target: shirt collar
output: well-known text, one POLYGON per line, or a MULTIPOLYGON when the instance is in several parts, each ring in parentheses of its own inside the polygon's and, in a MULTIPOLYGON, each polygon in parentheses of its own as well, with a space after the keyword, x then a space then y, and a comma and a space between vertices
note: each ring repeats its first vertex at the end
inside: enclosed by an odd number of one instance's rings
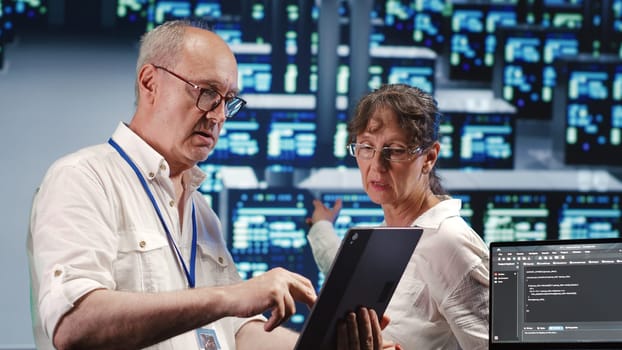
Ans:
MULTIPOLYGON (((168 178, 170 177, 170 168, 165 158, 154 149, 150 145, 134 132, 124 123, 120 122, 112 136, 112 138, 128 155, 136 165, 146 179, 150 181, 157 176, 168 178)), ((193 166, 184 176, 185 183, 189 185, 192 190, 197 189, 207 176, 202 172, 198 166, 193 166)))
POLYGON ((461 200, 459 199, 454 199, 447 196, 440 196, 441 201, 436 205, 425 212, 415 220, 412 226, 416 226, 431 229, 437 229, 445 219, 456 216, 460 216, 461 200))

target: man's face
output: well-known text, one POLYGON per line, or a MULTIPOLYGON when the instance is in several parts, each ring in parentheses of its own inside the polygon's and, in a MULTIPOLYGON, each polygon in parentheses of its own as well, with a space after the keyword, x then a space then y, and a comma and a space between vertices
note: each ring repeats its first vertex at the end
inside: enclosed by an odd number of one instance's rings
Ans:
POLYGON ((179 55, 180 59, 174 67, 164 67, 170 71, 159 69, 155 72, 160 88, 157 98, 154 121, 159 123, 159 140, 155 140, 160 146, 171 167, 183 169, 189 168, 206 159, 216 144, 225 119, 225 104, 223 100, 214 110, 205 112, 197 107, 197 100, 202 90, 194 88, 188 82, 204 89, 212 90, 223 96, 237 95, 237 65, 234 57, 227 45, 213 33, 195 28, 188 28, 182 51, 179 55))

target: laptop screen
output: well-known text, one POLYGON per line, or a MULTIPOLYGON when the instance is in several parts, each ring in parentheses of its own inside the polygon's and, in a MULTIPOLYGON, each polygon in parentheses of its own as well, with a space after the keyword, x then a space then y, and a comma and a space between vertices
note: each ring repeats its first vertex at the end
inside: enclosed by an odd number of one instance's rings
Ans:
POLYGON ((504 242, 494 242, 490 244, 491 267, 490 272, 490 349, 532 349, 536 348, 573 349, 584 346, 590 348, 610 347, 622 348, 622 239, 608 239, 504 242))

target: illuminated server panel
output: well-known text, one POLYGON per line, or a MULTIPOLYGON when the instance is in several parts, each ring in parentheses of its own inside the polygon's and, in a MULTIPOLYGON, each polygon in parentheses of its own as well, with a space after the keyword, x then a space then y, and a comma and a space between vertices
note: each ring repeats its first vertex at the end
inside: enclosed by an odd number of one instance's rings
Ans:
MULTIPOLYGON (((289 105, 290 109, 281 109, 276 106, 269 113, 269 123, 267 146, 267 162, 270 164, 281 165, 290 165, 302 167, 313 167, 312 161, 314 160, 316 154, 317 134, 316 126, 315 95, 297 95, 286 98, 293 102, 289 105)), ((282 97, 278 100, 283 101, 284 97, 282 97)))
MULTIPOLYGON (((231 19, 225 18, 223 9, 224 3, 220 0, 121 0, 117 0, 121 3, 133 3, 132 6, 126 5, 129 8, 126 11, 129 21, 140 19, 141 24, 144 20, 146 27, 146 31, 149 31, 158 25, 170 20, 189 18, 218 19, 222 19, 227 22, 231 19), (136 3, 141 3, 142 8, 140 8, 136 3)), ((238 11, 243 12, 241 4, 237 1, 238 11)), ((235 15, 240 16, 240 12, 235 15)))
POLYGON ((512 169, 514 164, 515 119, 513 113, 495 112, 449 112, 442 112, 442 120, 439 127, 441 148, 439 156, 439 167, 449 169, 512 169))
POLYGON ((414 22, 413 37, 417 45, 427 47, 438 53, 442 51, 446 40, 443 29, 443 13, 447 1, 443 0, 430 0, 428 1, 415 1, 414 6, 415 13, 414 22))
POLYGON ((596 57, 589 55, 581 55, 574 57, 566 57, 560 58, 559 78, 555 93, 556 97, 553 106, 553 120, 555 133, 553 141, 554 154, 566 165, 620 166, 619 158, 611 155, 618 154, 622 143, 622 61, 619 57, 611 55, 603 55, 596 57))
POLYGON ((515 4, 502 4, 480 1, 466 1, 454 3, 451 18, 449 64, 449 78, 453 80, 480 81, 492 81, 492 76, 496 45, 497 45, 496 30, 504 26, 512 26, 517 24, 517 9, 515 4))
POLYGON ((275 63, 274 69, 278 70, 277 76, 282 77, 282 85, 277 88, 276 92, 309 94, 317 91, 318 69, 317 57, 318 49, 317 20, 318 12, 313 1, 283 0, 279 3, 271 2, 280 12, 274 16, 275 20, 283 19, 277 22, 280 26, 273 30, 275 52, 279 58, 275 63))
POLYGON ((272 88, 272 70, 270 62, 272 51, 271 45, 267 43, 244 42, 243 34, 239 28, 239 24, 223 24, 218 25, 214 30, 229 44, 238 61, 238 88, 243 92, 243 96, 248 104, 236 116, 224 124, 217 144, 208 159, 212 162, 224 165, 247 165, 265 166, 266 152, 267 145, 264 116, 261 110, 254 108, 262 96, 268 96, 272 88))
MULTIPOLYGON (((333 146, 332 150, 333 164, 329 165, 334 166, 356 167, 356 163, 355 158, 350 156, 347 150, 347 145, 351 140, 348 139, 347 124, 349 117, 347 113, 347 108, 343 108, 345 109, 337 111, 335 131, 333 137, 333 146)), ((347 101, 347 98, 343 97, 337 100, 347 101)))
POLYGON ((220 138, 209 159, 219 164, 230 165, 251 165, 259 167, 265 167, 267 163, 266 158, 267 144, 266 131, 266 111, 262 106, 268 101, 272 101, 279 97, 271 93, 273 89, 272 52, 272 45, 268 43, 254 42, 245 42, 244 33, 239 29, 240 25, 233 23, 221 23, 215 28, 215 32, 219 34, 230 46, 238 61, 238 87, 243 93, 243 97, 248 103, 246 107, 242 109, 236 117, 226 122, 221 131, 220 138))
POLYGON ((317 137, 315 105, 315 95, 245 94, 244 98, 248 101, 248 105, 234 118, 226 121, 221 131, 220 138, 208 159, 213 163, 224 165, 234 165, 260 167, 264 167, 272 165, 280 165, 302 167, 315 167, 317 137))
POLYGON ((384 221, 384 215, 382 209, 379 205, 373 202, 365 192, 322 192, 319 197, 322 202, 327 206, 332 208, 337 199, 342 199, 342 208, 334 224, 338 237, 343 238, 348 229, 355 226, 378 226, 384 221))
POLYGON ((301 167, 313 167, 316 154, 317 137, 316 122, 316 95, 307 95, 297 94, 295 95, 264 95, 255 97, 254 107, 262 116, 262 122, 268 126, 265 132, 266 142, 265 161, 267 165, 281 165, 301 167))
POLYGON ((117 26, 123 29, 131 29, 141 33, 151 30, 160 24, 169 20, 191 18, 205 20, 214 29, 225 23, 230 23, 242 24, 244 28, 249 28, 244 40, 254 42, 248 38, 252 36, 258 37, 263 36, 265 40, 265 24, 267 20, 266 1, 258 0, 157 0, 117 0, 116 12, 117 26))
POLYGON ((374 0, 371 16, 372 34, 372 41, 376 42, 381 45, 394 46, 408 46, 425 47, 441 54, 445 41, 443 30, 443 12, 447 1, 439 0, 418 1, 380 0, 374 0))
POLYGON ((449 190, 449 195, 462 201, 461 216, 473 229, 483 237, 486 243, 497 241, 519 241, 553 239, 585 239, 622 237, 622 193, 618 190, 603 192, 567 190, 520 190, 496 189, 455 189, 449 190))
POLYGON ((470 226, 479 234, 481 234, 481 224, 477 225, 477 221, 481 220, 481 217, 478 217, 479 211, 476 201, 478 200, 476 192, 472 191, 458 190, 453 190, 448 194, 454 199, 459 199, 461 202, 460 216, 464 219, 466 223, 470 226))
POLYGON ((524 118, 548 120, 552 119, 552 108, 553 94, 557 80, 557 72, 554 64, 559 57, 577 55, 580 50, 580 34, 579 30, 547 28, 540 26, 519 26, 499 29, 499 45, 497 49, 495 72, 493 79, 493 89, 496 95, 513 104, 517 110, 517 117, 524 118))
POLYGON ((404 46, 370 46, 369 89, 372 90, 377 89, 383 84, 390 83, 388 84, 402 83, 417 87, 430 94, 434 94, 435 80, 436 53, 430 49, 404 46))
POLYGON ((593 41, 593 46, 602 50, 595 50, 604 53, 613 54, 622 57, 622 0, 603 0, 601 1, 587 1, 586 4, 588 8, 587 16, 590 20, 585 22, 586 41, 593 41), (597 33, 597 37, 592 36, 597 33))
POLYGON ((622 57, 622 0, 610 0, 610 7, 605 9, 605 14, 609 16, 608 27, 607 26, 606 37, 608 40, 604 41, 611 45, 610 51, 616 54, 620 57, 622 57))
MULTIPOLYGON (((291 271, 299 273, 308 278, 317 286, 319 273, 306 239, 306 233, 308 229, 305 219, 311 216, 312 212, 310 208, 313 198, 307 190, 287 189, 275 189, 229 190, 222 192, 221 200, 228 203, 228 213, 222 217, 227 218, 226 225, 227 243, 240 275, 245 280, 263 273, 275 267, 283 267, 291 271)), ((293 315, 286 326, 296 329, 301 329, 309 309, 303 305, 297 305, 297 314, 293 315)))
POLYGON ((619 237, 622 229, 622 193, 582 193, 560 193, 560 204, 557 217, 559 239, 612 238, 619 237))
POLYGON ((252 94, 271 93, 273 84, 273 74, 271 64, 272 46, 267 43, 255 43, 243 42, 242 33, 234 26, 221 27, 214 30, 215 32, 225 39, 229 44, 236 57, 238 65, 238 89, 246 94, 252 94))
POLYGON ((215 164, 226 165, 248 165, 258 161, 263 165, 266 162, 261 162, 265 153, 265 132, 259 127, 262 121, 261 117, 257 111, 243 109, 237 114, 235 118, 226 122, 221 131, 218 142, 208 157, 209 161, 215 164))
POLYGON ((551 214, 548 204, 550 199, 546 192, 541 192, 496 191, 494 192, 483 192, 483 226, 482 235, 486 243, 497 241, 543 240, 547 238, 548 219, 551 214))
POLYGON ((201 192, 203 196, 209 205, 216 214, 220 217, 220 202, 219 200, 220 196, 220 192, 201 192))
POLYGON ((243 93, 302 94, 311 94, 317 90, 317 24, 313 21, 318 12, 313 10, 312 1, 283 0, 278 2, 262 0, 221 1, 220 9, 222 16, 216 16, 218 11, 205 7, 210 16, 215 31, 230 44, 240 64, 239 69, 251 69, 254 75, 244 76, 243 86, 238 86, 243 93), (248 90, 247 88, 254 85, 254 89, 248 90))
POLYGON ((540 23, 546 27, 565 28, 583 28, 585 17, 584 0, 540 0, 542 4, 540 23))
POLYGON ((201 184, 198 190, 203 196, 211 207, 220 218, 220 192, 224 190, 224 185, 222 177, 222 172, 223 166, 221 165, 213 164, 211 160, 209 159, 198 164, 201 170, 205 173, 206 177, 204 181, 201 184))
POLYGON ((224 187, 222 179, 221 172, 223 166, 221 165, 214 164, 208 159, 198 165, 206 176, 198 190, 205 193, 210 192, 218 192, 223 191, 224 187))
POLYGON ((335 99, 335 106, 336 112, 335 123, 335 127, 332 138, 333 139, 331 152, 332 160, 328 165, 331 166, 338 166, 355 167, 355 163, 354 158, 349 156, 346 146, 350 141, 348 137, 347 126, 350 111, 349 100, 350 69, 349 64, 349 45, 339 45, 338 50, 338 62, 336 80, 336 91, 337 95, 335 99))
POLYGON ((205 179, 199 188, 199 191, 203 193, 218 192, 222 191, 224 188, 221 172, 223 166, 221 165, 213 164, 209 159, 205 161, 198 164, 201 170, 205 173, 206 177, 205 179))
POLYGON ((286 110, 270 112, 270 124, 268 133, 267 152, 267 162, 276 165, 281 165, 286 164, 300 166, 313 167, 312 161, 314 160, 317 140, 315 119, 317 114, 312 110, 305 111, 295 110, 286 111, 286 110))
POLYGON ((147 7, 151 1, 147 0, 117 0, 116 15, 118 19, 124 19, 129 22, 135 22, 140 20, 146 17, 147 7))
POLYGON ((138 35, 154 28, 153 22, 154 6, 155 0, 117 0, 116 5, 116 17, 115 26, 125 32, 133 32, 138 35))
POLYGON ((186 18, 191 17, 193 13, 191 1, 156 1, 153 16, 153 27, 163 23, 170 20, 186 18))
POLYGON ((16 28, 47 28, 48 0, 2 0, 0 3, 0 31, 4 31, 3 38, 5 43, 14 41, 16 28))
POLYGON ((346 146, 349 142, 347 130, 347 122, 350 116, 352 106, 350 104, 350 92, 351 76, 350 57, 351 53, 350 44, 350 1, 340 0, 338 3, 338 10, 339 38, 337 46, 337 62, 335 82, 336 86, 335 108, 336 112, 334 129, 332 135, 331 149, 329 150, 331 159, 324 159, 325 166, 335 167, 336 166, 355 167, 356 165, 354 158, 348 155, 346 146))

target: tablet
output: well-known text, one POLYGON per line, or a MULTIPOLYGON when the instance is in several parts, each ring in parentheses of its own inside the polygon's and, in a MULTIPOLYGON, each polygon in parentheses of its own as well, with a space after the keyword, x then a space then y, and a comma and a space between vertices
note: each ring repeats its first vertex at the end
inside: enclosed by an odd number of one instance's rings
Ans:
POLYGON ((334 350, 336 346, 336 331, 337 321, 351 311, 355 311, 360 305, 374 309, 380 318, 383 314, 422 234, 422 228, 406 227, 383 227, 354 227, 349 229, 344 238, 323 285, 302 329, 295 348, 299 350, 334 350))

